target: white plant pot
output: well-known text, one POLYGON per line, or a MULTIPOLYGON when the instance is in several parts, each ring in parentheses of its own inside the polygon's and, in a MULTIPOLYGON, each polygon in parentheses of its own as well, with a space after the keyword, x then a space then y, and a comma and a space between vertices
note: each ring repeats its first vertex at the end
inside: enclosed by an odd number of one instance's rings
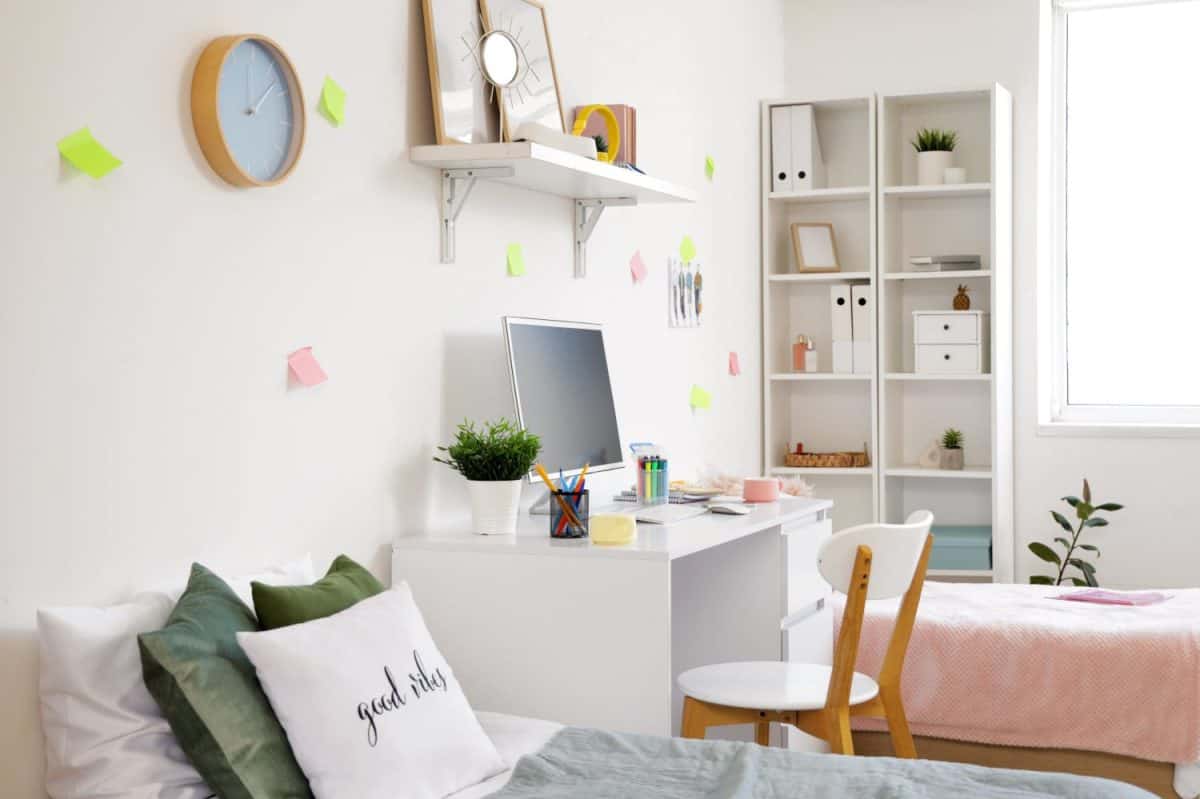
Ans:
POLYGON ((508 481, 467 481, 471 505, 473 526, 475 532, 482 535, 515 534, 519 513, 522 479, 508 481))
POLYGON ((944 181, 945 170, 953 165, 953 151, 926 151, 917 153, 918 185, 941 185, 944 181))

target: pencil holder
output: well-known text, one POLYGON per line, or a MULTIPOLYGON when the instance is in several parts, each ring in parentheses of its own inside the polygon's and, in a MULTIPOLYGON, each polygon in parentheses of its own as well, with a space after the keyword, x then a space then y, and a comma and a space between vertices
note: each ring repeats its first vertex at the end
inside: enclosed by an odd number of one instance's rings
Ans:
POLYGON ((668 468, 668 460, 657 455, 638 457, 637 478, 637 495, 638 503, 642 505, 655 505, 668 503, 670 498, 668 468))
POLYGON ((558 539, 573 539, 586 538, 588 534, 589 506, 589 491, 585 489, 577 493, 562 491, 553 491, 550 504, 550 537, 558 539))

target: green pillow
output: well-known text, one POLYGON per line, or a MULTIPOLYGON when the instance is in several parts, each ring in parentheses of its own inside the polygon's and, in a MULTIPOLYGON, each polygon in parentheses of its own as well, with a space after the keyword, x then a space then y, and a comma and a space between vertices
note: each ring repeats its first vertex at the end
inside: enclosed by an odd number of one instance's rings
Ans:
POLYGON ((164 714, 181 747, 207 784, 222 799, 312 799, 308 781, 297 763, 283 731, 255 675, 255 669, 236 641, 236 632, 259 630, 252 612, 223 580, 199 564, 193 564, 188 585, 162 630, 138 635, 144 681, 164 714))
POLYGON ((345 555, 336 558, 325 576, 311 586, 275 586, 251 582, 254 605, 262 629, 267 630, 293 625, 327 617, 347 609, 362 600, 383 592, 385 587, 366 569, 345 555))

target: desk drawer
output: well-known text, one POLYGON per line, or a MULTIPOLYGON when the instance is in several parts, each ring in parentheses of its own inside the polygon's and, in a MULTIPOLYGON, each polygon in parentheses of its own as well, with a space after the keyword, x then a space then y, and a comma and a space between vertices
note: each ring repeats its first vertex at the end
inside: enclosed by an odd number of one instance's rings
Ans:
POLYGON ((917 344, 956 344, 979 343, 981 339, 981 315, 973 313, 914 313, 914 339, 917 344))
POLYGON ((916 344, 915 372, 925 374, 951 374, 972 373, 977 374, 983 371, 982 365, 981 348, 980 344, 951 344, 947 345, 927 344, 916 344))
POLYGON ((786 605, 784 615, 794 613, 827 596, 830 588, 817 570, 817 554, 822 544, 832 533, 832 520, 827 519, 819 522, 783 527, 784 540, 787 552, 786 595, 786 605))

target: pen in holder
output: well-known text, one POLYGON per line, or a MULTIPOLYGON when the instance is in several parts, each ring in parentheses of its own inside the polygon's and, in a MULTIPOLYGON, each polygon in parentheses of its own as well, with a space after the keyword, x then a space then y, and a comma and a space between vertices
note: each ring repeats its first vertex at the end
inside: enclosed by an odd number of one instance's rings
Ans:
POLYGON ((557 490, 552 493, 550 503, 550 537, 560 539, 573 539, 586 538, 588 534, 589 506, 589 490, 585 489, 579 492, 557 490))

